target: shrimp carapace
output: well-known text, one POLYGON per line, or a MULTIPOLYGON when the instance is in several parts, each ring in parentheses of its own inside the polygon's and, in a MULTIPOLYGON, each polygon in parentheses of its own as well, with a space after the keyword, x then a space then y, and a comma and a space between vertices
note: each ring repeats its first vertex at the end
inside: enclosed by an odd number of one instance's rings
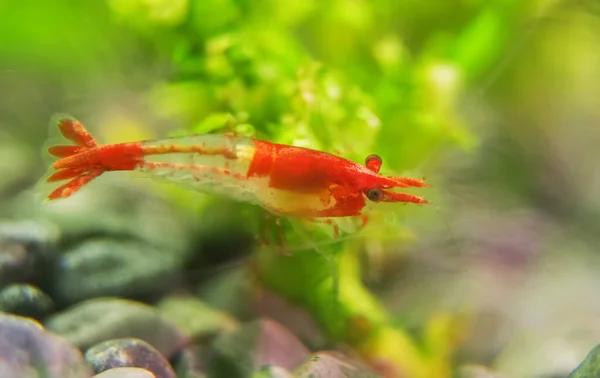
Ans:
POLYGON ((101 145, 88 133, 80 122, 71 118, 63 118, 57 122, 62 135, 75 144, 49 147, 49 153, 58 158, 52 165, 54 171, 45 181, 50 182, 69 180, 51 192, 47 198, 51 200, 69 197, 95 178, 108 171, 137 171, 145 173, 149 177, 158 178, 197 189, 204 192, 215 193, 259 205, 276 215, 321 218, 360 216, 368 201, 375 202, 397 202, 421 204, 429 203, 424 199, 410 194, 392 191, 396 188, 423 187, 429 186, 419 179, 379 175, 382 161, 378 155, 370 155, 362 165, 332 154, 310 149, 232 135, 208 134, 184 136, 160 140, 101 145))

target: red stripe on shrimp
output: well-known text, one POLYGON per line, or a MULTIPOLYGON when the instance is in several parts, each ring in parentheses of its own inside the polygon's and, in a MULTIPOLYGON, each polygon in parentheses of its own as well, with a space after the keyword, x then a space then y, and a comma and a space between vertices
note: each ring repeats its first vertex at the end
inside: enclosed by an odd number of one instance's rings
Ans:
POLYGON ((278 145, 266 141, 254 140, 255 146, 255 150, 253 159, 247 173, 247 177, 265 177, 270 176, 273 168, 274 162, 278 153, 278 145))

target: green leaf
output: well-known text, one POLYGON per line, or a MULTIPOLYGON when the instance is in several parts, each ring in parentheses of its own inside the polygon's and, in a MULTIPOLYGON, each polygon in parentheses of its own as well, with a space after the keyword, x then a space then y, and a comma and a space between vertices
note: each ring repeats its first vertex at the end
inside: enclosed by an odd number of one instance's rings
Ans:
POLYGON ((600 377, 600 344, 591 350, 585 358, 576 369, 569 374, 568 378, 595 378, 600 377))

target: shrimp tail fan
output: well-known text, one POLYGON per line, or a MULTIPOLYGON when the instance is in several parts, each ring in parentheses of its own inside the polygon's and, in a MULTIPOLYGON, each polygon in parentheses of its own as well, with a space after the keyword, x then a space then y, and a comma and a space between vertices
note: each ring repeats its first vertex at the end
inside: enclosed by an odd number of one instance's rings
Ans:
POLYGON ((69 197, 75 193, 84 186, 103 173, 104 169, 90 163, 90 153, 100 147, 98 143, 77 119, 69 117, 60 117, 53 123, 53 127, 58 126, 58 129, 64 138, 71 142, 71 144, 53 145, 48 148, 48 153, 56 159, 52 164, 49 173, 42 183, 59 184, 47 195, 46 200, 55 200, 69 197))

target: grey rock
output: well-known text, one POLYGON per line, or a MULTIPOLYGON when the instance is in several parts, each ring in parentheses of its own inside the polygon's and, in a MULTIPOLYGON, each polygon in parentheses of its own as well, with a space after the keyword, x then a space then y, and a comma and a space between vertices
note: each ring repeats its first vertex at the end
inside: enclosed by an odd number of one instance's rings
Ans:
POLYGON ((296 336, 278 323, 268 318, 264 318, 243 325, 233 333, 219 335, 213 345, 216 356, 214 363, 210 368, 217 376, 240 376, 247 372, 257 371, 261 367, 265 365, 279 366, 285 369, 292 369, 304 361, 309 355, 309 351, 296 336))
POLYGON ((255 317, 265 317, 270 318, 278 322, 288 329, 305 343, 309 349, 314 350, 322 349, 328 343, 327 339, 322 330, 316 322, 314 316, 305 308, 293 303, 284 297, 274 291, 267 288, 261 288, 260 292, 252 295, 253 302, 251 307, 256 315, 255 317))
POLYGON ((228 314, 214 309, 195 297, 188 296, 165 298, 157 304, 157 308, 163 317, 172 323, 190 339, 199 339, 205 336, 213 335, 222 332, 231 332, 239 326, 238 322, 228 314))
POLYGON ((69 304, 96 297, 116 296, 137 299, 143 299, 161 294, 174 283, 179 271, 179 264, 176 258, 167 252, 159 250, 145 243, 133 241, 123 241, 108 239, 97 239, 84 242, 63 254, 58 261, 54 277, 54 283, 51 294, 60 303, 69 304))
POLYGON ((59 231, 53 224, 29 221, 5 221, 0 223, 0 288, 15 282, 23 282, 42 283, 46 281, 49 271, 48 267, 52 265, 55 255, 55 245, 59 237, 59 231))
POLYGON ((130 367, 125 367, 121 368, 117 368, 111 369, 96 375, 92 378, 156 378, 154 374, 147 370, 146 369, 130 367))
POLYGON ((26 318, 0 313, 0 370, 2 377, 21 378, 35 378, 39 377, 50 378, 88 378, 92 376, 92 371, 82 358, 80 351, 69 344, 65 339, 44 330, 40 324, 26 318))
POLYGON ((336 352, 323 351, 313 354, 308 361, 295 371, 295 377, 300 378, 375 378, 380 377, 365 366, 342 355, 336 352))
POLYGON ((52 310, 54 305, 50 297, 43 292, 38 288, 32 285, 26 284, 15 284, 5 287, 0 293, 0 311, 22 316, 29 317, 40 320, 48 315, 52 310))
POLYGON ((280 367, 274 366, 264 366, 257 372, 253 374, 252 378, 294 378, 293 374, 287 370, 280 367))
POLYGON ((239 267, 234 269, 212 277, 199 286, 198 293, 198 297, 210 306, 234 315, 239 318, 248 318, 252 316, 252 285, 248 284, 251 279, 249 276, 248 270, 244 267, 239 267))
POLYGON ((164 320, 153 307, 137 302, 123 299, 107 298, 99 298, 81 303, 52 316, 45 323, 48 329, 62 335, 75 345, 84 350, 94 345, 108 340, 120 338, 138 338, 149 343, 167 358, 171 358, 186 342, 185 337, 172 325, 164 320))
MULTIPOLYGON (((197 225, 197 221, 189 214, 183 213, 169 201, 156 195, 154 191, 141 188, 132 184, 131 180, 125 180, 117 175, 105 175, 100 184, 92 183, 66 201, 58 201, 40 205, 41 196, 31 193, 24 193, 15 200, 12 212, 35 219, 46 219, 56 224, 62 232, 62 239, 70 244, 94 237, 121 237, 125 239, 137 239, 168 250, 170 254, 181 254, 189 249, 189 242, 192 231, 197 225)), ((48 193, 50 188, 39 187, 36 192, 48 193)))
POLYGON ((178 378, 205 378, 204 367, 200 357, 203 353, 202 347, 197 345, 193 345, 179 352, 172 360, 172 365, 178 378))
POLYGON ((509 378, 505 376, 498 373, 493 372, 484 366, 476 365, 466 365, 460 367, 459 372, 459 378, 509 378))
POLYGON ((149 344, 142 340, 128 338, 130 339, 116 339, 106 341, 89 348, 85 354, 85 359, 93 368, 96 373, 100 373, 116 367, 136 367, 145 369, 153 373, 156 378, 176 378, 175 374, 168 361, 154 348, 149 344))

